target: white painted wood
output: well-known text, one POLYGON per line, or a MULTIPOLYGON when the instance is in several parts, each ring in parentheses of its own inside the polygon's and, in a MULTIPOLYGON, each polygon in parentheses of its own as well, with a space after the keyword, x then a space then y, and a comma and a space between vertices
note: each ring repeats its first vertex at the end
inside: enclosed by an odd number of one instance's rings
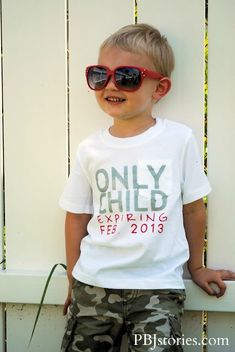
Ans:
POLYGON ((198 311, 200 312, 185 311, 182 321, 182 343, 184 350, 184 352, 201 352, 201 345, 197 344, 196 346, 194 341, 196 341, 201 342, 202 334, 202 312, 198 311))
POLYGON ((235 3, 233 0, 227 0, 225 4, 218 0, 214 0, 209 2, 210 9, 209 14, 209 65, 208 88, 208 173, 212 184, 213 190, 209 198, 208 248, 208 263, 212 266, 218 268, 222 267, 235 270, 235 260, 234 251, 235 243, 234 230, 235 226, 234 205, 234 187, 235 171, 234 154, 235 122, 234 89, 235 71, 234 72, 235 52, 235 42, 231 41, 231 37, 235 32, 235 23, 234 19, 235 3))
MULTIPOLYGON (((8 270, 0 272, 0 302, 12 303, 16 303, 39 304, 42 296, 49 272, 25 271, 11 271, 8 270)), ((64 303, 67 292, 67 278, 65 273, 55 272, 51 279, 46 295, 44 302, 44 304, 58 304, 62 305, 64 303)))
MULTIPOLYGON (((1 113, 0 122, 0 173, 1 177, 0 184, 0 232, 1 230, 0 237, 0 262, 2 261, 3 257, 3 235, 4 231, 3 226, 3 162, 2 158, 3 156, 2 152, 3 146, 3 141, 2 137, 3 133, 2 119, 2 115, 1 113)), ((1 304, 1 299, 0 301, 0 352, 3 352, 4 346, 4 323, 5 325, 4 318, 4 305, 1 304)), ((0 72, 0 112, 2 112, 2 78, 1 69, 0 72)), ((1 46, 1 27, 0 25, 0 48, 1 46)), ((3 265, 0 265, 0 271, 3 267, 3 265)), ((0 67, 1 65, 1 59, 0 61, 0 67)), ((1 289, 1 284, 0 286, 0 291, 1 289)))
POLYGON ((70 49, 70 110, 71 132, 71 159, 73 160, 78 143, 87 136, 101 127, 105 127, 111 123, 110 117, 105 115, 98 106, 96 102, 94 92, 90 90, 87 86, 85 78, 85 70, 86 66, 97 63, 99 46, 109 35, 123 26, 129 24, 134 23, 134 16, 133 1, 119 0, 102 0, 102 6, 99 1, 87 0, 84 7, 84 0, 70 0, 69 4, 70 14, 70 41, 69 45, 70 49))
POLYGON ((169 95, 156 105, 155 113, 161 116, 184 123, 193 128, 200 144, 202 150, 203 135, 204 101, 204 94, 203 90, 204 84, 204 0, 142 0, 138 0, 138 22, 149 23, 159 29, 161 33, 165 35, 172 47, 175 54, 176 64, 174 72, 172 76, 173 85, 169 95))
MULTIPOLYGON (((66 13, 64 0, 39 1, 33 0, 21 0, 20 7, 17 0, 3 0, 4 96, 6 127, 6 205, 8 270, 0 273, 0 302, 7 302, 7 314, 8 348, 10 352, 26 351, 30 335, 38 306, 28 305, 39 302, 49 269, 57 262, 64 262, 63 227, 63 212, 57 207, 57 201, 64 186, 67 173, 67 157, 66 116, 67 112, 66 81, 66 13)), ((233 234, 234 222, 232 196, 234 174, 233 155, 234 120, 233 91, 234 74, 233 67, 235 48, 230 36, 235 30, 233 16, 235 5, 233 0, 227 0, 226 5, 218 0, 209 1, 209 140, 209 175, 214 191, 209 199, 209 247, 208 263, 214 267, 227 267, 234 270, 235 264, 233 252, 234 244, 233 234)), ((202 148, 203 118, 203 26, 204 1, 168 0, 139 0, 139 21, 153 24, 166 34, 172 44, 176 57, 176 69, 173 76, 173 91, 156 108, 162 116, 185 123, 193 128, 202 148)), ((113 31, 126 24, 133 23, 133 2, 103 0, 101 9, 100 2, 77 0, 69 0, 70 18, 70 93, 71 155, 73 159, 78 142, 101 126, 109 124, 109 120, 98 108, 93 94, 86 86, 84 70, 86 65, 96 63, 99 44, 113 31)), ((208 296, 189 280, 185 280, 187 295, 185 306, 186 311, 183 321, 183 332, 185 337, 201 337, 201 309, 210 311, 208 337, 229 337, 229 346, 208 346, 208 352, 233 351, 235 343, 233 335, 235 324, 234 304, 235 282, 228 282, 228 288, 224 297, 218 300, 208 296)), ((57 273, 52 280, 46 297, 44 306, 30 351, 58 351, 66 321, 61 312, 67 288, 66 276, 61 268, 62 273, 57 273)), ((4 339, 2 333, 3 324, 0 304, 0 341, 4 339)), ((201 346, 194 346, 193 351, 200 352, 201 346)), ((185 352, 192 351, 192 346, 185 346, 185 352)), ((0 352, 4 351, 0 342, 0 352)))
MULTIPOLYGON (((32 303, 39 304, 48 274, 48 272, 32 271, 15 271, 8 270, 0 272, 0 302, 17 303, 32 303)), ((190 280, 184 280, 187 294, 187 298, 185 302, 185 310, 199 311, 203 310, 207 311, 228 312, 235 312, 234 300, 235 294, 235 281, 227 282, 227 290, 224 296, 219 299, 209 296, 190 280)), ((44 304, 58 304, 62 305, 64 303, 64 299, 67 292, 67 281, 65 273, 55 272, 51 280, 45 299, 44 304)))
POLYGON ((4 327, 5 323, 4 318, 4 305, 2 304, 0 304, 0 352, 4 352, 4 327))
MULTIPOLYGON (((59 196, 63 189, 67 174, 66 127, 66 24, 65 0, 22 0, 19 5, 18 0, 3 0, 4 89, 5 125, 6 187, 6 224, 7 246, 7 269, 21 269, 48 270, 55 263, 65 261, 64 249, 63 218, 63 211, 59 209, 58 202, 59 196)), ((11 352, 26 351, 26 347, 36 314, 36 308, 30 307, 26 310, 14 309, 7 305, 7 350, 11 352)), ((38 334, 37 342, 30 351, 57 351, 62 335, 63 320, 60 307, 53 310, 45 308, 44 314, 41 318, 41 327, 37 330, 38 334)))
POLYGON ((202 290, 193 282, 190 280, 184 280, 186 289, 187 297, 185 304, 185 310, 201 310, 208 311, 235 312, 234 300, 235 292, 235 281, 229 281, 226 283, 227 287, 227 291, 225 292, 224 296, 220 298, 212 297, 208 295, 202 290))
MULTIPOLYGON (((234 86, 235 74, 234 70, 235 54, 235 43, 231 39, 235 32, 235 24, 234 20, 235 4, 234 0, 227 0, 225 3, 218 0, 209 1, 209 65, 208 88, 208 174, 213 187, 213 191, 209 197, 209 205, 208 212, 209 216, 208 229, 208 265, 214 268, 226 268, 235 271, 235 260, 234 251, 235 243, 234 230, 235 226, 234 207, 234 187, 235 171, 234 158, 235 118, 234 95, 234 86)), ((235 314, 208 313, 208 329, 209 337, 229 337, 229 346, 208 346, 208 352, 224 351, 227 352, 234 351, 235 341, 234 335, 235 325, 235 314)), ((230 286, 227 291, 230 293, 230 286)))
POLYGON ((235 340, 234 330, 235 324, 235 313, 218 313, 214 312, 209 314, 208 321, 208 341, 206 341, 208 344, 208 352, 234 352, 235 340))
POLYGON ((65 319, 62 315, 62 308, 55 306, 44 306, 42 310, 32 342, 28 349, 28 346, 37 310, 37 306, 34 306, 22 304, 9 304, 7 307, 8 333, 7 350, 10 352, 17 352, 21 351, 38 352, 46 351, 51 352, 57 352, 60 350, 60 346, 64 330, 65 323, 65 319))
POLYGON ((66 73, 65 14, 65 1, 61 0, 43 1, 31 0, 21 0, 20 5, 17 0, 3 0, 4 89, 5 129, 6 181, 6 218, 7 240, 7 268, 12 269, 21 269, 32 268, 41 270, 50 268, 55 263, 64 259, 63 213, 58 207, 58 198, 63 189, 67 174, 66 160, 66 73))

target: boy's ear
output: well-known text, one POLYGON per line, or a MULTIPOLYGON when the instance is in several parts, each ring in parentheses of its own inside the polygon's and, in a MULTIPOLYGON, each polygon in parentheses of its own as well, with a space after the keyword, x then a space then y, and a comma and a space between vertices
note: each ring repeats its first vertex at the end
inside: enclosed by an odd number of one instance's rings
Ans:
POLYGON ((159 100, 168 93, 171 87, 171 80, 167 77, 165 77, 160 80, 159 81, 156 87, 156 89, 154 93, 153 94, 153 98, 155 101, 156 102, 159 100))

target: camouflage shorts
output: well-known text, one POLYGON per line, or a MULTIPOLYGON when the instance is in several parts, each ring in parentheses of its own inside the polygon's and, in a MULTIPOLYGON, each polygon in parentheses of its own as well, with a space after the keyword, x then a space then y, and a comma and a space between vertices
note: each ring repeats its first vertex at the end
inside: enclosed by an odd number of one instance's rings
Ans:
POLYGON ((183 306, 185 298, 185 291, 177 289, 171 290, 146 290, 124 289, 109 289, 93 286, 74 280, 73 285, 73 299, 68 311, 68 321, 62 343, 61 352, 119 352, 123 334, 127 333, 128 341, 128 351, 145 352, 149 351, 154 352, 182 352, 183 350, 180 344, 181 330, 181 316, 183 313, 183 306))

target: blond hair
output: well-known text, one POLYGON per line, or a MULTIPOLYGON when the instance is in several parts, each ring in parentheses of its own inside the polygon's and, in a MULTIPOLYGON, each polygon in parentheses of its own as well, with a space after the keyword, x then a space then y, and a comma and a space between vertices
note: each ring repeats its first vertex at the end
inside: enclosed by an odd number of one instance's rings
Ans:
POLYGON ((173 51, 171 47, 168 42, 166 37, 161 35, 161 33, 155 28, 147 24, 134 24, 125 26, 120 29, 107 38, 100 46, 100 51, 106 48, 111 47, 117 47, 123 50, 139 54, 145 54, 150 58, 153 63, 156 70, 166 77, 170 77, 171 73, 174 68, 174 56, 173 51))

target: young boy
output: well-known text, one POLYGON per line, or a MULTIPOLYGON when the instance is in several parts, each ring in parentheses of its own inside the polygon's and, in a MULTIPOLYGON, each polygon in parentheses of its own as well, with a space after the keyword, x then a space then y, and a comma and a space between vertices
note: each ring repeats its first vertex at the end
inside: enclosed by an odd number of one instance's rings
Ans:
POLYGON ((226 289, 222 280, 232 278, 230 272, 222 270, 216 271, 203 267, 202 258, 206 217, 203 199, 210 191, 210 186, 204 174, 195 140, 190 129, 183 125, 167 120, 152 117, 152 106, 167 94, 171 86, 170 76, 174 66, 173 52, 166 39, 153 27, 143 24, 126 26, 109 37, 100 48, 98 64, 87 68, 86 73, 88 85, 95 93, 97 101, 103 111, 113 118, 113 123, 109 129, 102 130, 88 138, 79 145, 74 166, 59 204, 66 210, 66 239, 67 271, 69 282, 68 296, 64 306, 64 314, 69 313, 67 328, 62 344, 62 351, 119 351, 122 334, 127 331, 129 351, 182 351, 180 322, 185 294, 182 276, 182 265, 187 262, 193 280, 210 295, 222 296, 226 289), (219 291, 215 292, 210 286, 210 282, 217 284, 219 291))

